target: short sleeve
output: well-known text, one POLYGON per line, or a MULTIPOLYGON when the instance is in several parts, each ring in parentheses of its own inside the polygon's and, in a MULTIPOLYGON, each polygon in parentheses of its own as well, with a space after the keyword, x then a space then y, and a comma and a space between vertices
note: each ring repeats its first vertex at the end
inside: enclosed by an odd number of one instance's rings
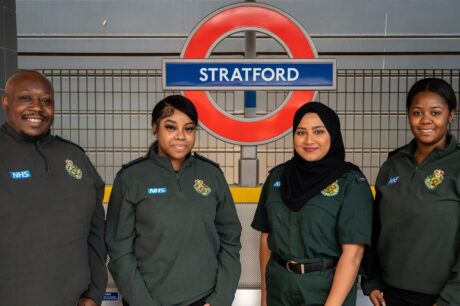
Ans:
POLYGON ((266 181, 264 184, 254 217, 253 221, 252 221, 251 225, 255 230, 267 233, 270 232, 270 227, 268 219, 267 208, 267 201, 268 195, 270 188, 269 189, 270 184, 269 183, 270 179, 268 177, 266 181))
POLYGON ((340 244, 351 243, 363 243, 370 246, 371 244, 372 220, 373 201, 370 187, 364 177, 357 177, 356 175, 352 175, 347 179, 351 180, 350 184, 346 187, 341 208, 339 214, 337 223, 338 231, 338 241, 340 244))

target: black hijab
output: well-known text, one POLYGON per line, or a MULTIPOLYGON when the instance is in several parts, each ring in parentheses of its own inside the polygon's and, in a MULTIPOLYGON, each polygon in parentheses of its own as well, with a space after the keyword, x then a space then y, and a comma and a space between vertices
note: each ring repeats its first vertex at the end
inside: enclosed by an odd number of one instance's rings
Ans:
POLYGON ((356 170, 360 171, 358 167, 351 163, 345 161, 345 151, 340 128, 340 122, 336 113, 328 107, 318 102, 310 102, 305 104, 296 111, 293 122, 293 132, 294 136, 297 128, 304 115, 308 113, 316 113, 322 121, 330 136, 331 142, 329 152, 320 160, 312 162, 304 160, 294 149, 294 157, 285 163, 285 170, 281 178, 281 195, 283 200, 290 210, 295 211, 299 211, 307 202, 310 199, 343 175, 345 173, 351 170, 356 170))

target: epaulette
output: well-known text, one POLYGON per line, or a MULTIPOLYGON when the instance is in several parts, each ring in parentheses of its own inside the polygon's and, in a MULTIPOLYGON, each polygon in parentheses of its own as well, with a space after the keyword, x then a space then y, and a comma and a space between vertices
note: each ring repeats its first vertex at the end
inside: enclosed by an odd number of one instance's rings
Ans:
POLYGON ((142 156, 129 162, 123 165, 122 164, 122 169, 126 169, 127 168, 144 160, 150 158, 147 156, 142 156))
POLYGON ((408 144, 405 145, 394 150, 388 153, 388 158, 389 158, 395 154, 397 153, 404 148, 408 146, 408 144))
POLYGON ((58 141, 66 142, 64 143, 70 144, 78 148, 85 153, 86 153, 84 149, 79 145, 69 140, 63 138, 57 135, 55 135, 56 139, 60 140, 58 141))
POLYGON ((355 170, 350 170, 350 172, 354 175, 357 182, 367 182, 367 180, 363 173, 361 171, 355 170))
POLYGON ((222 171, 219 164, 199 154, 195 152, 193 152, 192 155, 193 157, 206 162, 211 164, 212 165, 216 167, 222 172, 222 171))

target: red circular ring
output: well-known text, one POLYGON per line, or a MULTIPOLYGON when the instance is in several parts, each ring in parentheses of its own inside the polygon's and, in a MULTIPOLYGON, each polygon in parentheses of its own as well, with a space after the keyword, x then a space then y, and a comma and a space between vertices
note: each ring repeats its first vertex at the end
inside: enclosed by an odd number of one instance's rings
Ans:
MULTIPOLYGON (((225 33, 233 33, 239 29, 244 28, 260 29, 275 35, 283 42, 293 58, 316 58, 316 52, 306 32, 290 17, 266 5, 254 4, 241 4, 227 7, 212 14, 203 20, 194 30, 186 42, 181 56, 186 59, 203 59, 207 58, 208 53, 222 37, 229 36, 225 33)), ((208 130, 230 142, 238 144, 257 144, 264 143, 274 140, 288 132, 292 126, 292 119, 295 112, 304 103, 313 99, 314 91, 293 91, 290 97, 278 111, 254 121, 241 121, 227 116, 220 111, 203 90, 199 91, 186 90, 182 93, 195 103, 201 121, 208 130)))

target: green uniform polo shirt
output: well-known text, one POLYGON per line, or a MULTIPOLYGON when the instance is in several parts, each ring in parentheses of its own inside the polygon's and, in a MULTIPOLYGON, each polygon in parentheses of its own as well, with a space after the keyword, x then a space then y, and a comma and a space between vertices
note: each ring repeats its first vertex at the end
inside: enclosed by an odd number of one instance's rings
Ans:
MULTIPOLYGON (((281 176, 285 166, 281 165, 272 170, 264 185, 259 203, 251 226, 258 231, 269 233, 268 244, 270 250, 286 260, 294 260, 300 263, 310 263, 319 262, 325 258, 339 258, 342 252, 341 245, 348 243, 362 243, 370 245, 372 221, 372 197, 369 185, 361 173, 353 172, 346 173, 336 181, 309 200, 299 212, 293 212, 286 206, 281 197, 281 176)), ((315 306, 324 305, 332 285, 334 270, 316 271, 301 275, 289 272, 277 262, 270 260, 266 268, 267 302, 269 306, 279 306, 298 305, 315 306)), ((351 306, 356 304, 356 284, 350 291, 343 305, 351 306)))
POLYGON ((109 269, 121 293, 131 306, 186 306, 206 296, 207 302, 214 306, 231 306, 241 271, 239 256, 241 227, 229 188, 221 171, 213 164, 191 155, 176 174, 169 159, 151 152, 150 156, 132 163, 121 170, 116 176, 108 208, 106 240, 110 256, 109 269))
POLYGON ((0 305, 17 306, 76 306, 80 297, 90 297, 100 306, 107 285, 106 248, 104 241, 104 211, 102 203, 105 185, 83 150, 71 142, 49 134, 32 141, 15 132, 7 123, 0 128, 0 305), (21 173, 28 174, 21 177, 21 173))
MULTIPOLYGON (((415 164, 414 154, 416 147, 415 139, 391 156, 382 166, 376 181, 377 199, 376 207, 381 226, 376 229, 378 236, 377 250, 381 268, 381 275, 384 281, 393 287, 422 293, 440 295, 436 305, 460 305, 460 149, 454 136, 448 136, 446 148, 435 148, 419 166, 415 164)), ((375 279, 364 285, 369 291, 379 286, 375 279)))
POLYGON ((372 207, 372 197, 369 185, 361 173, 351 172, 346 173, 335 182, 309 200, 299 212, 292 212, 284 203, 281 197, 281 176, 284 166, 280 166, 273 169, 264 185, 259 203, 251 226, 258 231, 269 233, 268 242, 270 250, 285 259, 309 260, 317 258, 338 258, 342 253, 341 244, 352 243, 362 243, 370 245, 371 237, 372 207))

